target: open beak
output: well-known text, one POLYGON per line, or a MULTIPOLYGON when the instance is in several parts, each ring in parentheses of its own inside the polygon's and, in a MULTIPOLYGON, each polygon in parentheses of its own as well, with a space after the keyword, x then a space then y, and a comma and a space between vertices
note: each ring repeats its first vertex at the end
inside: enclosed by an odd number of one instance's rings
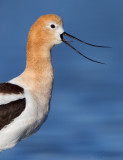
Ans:
POLYGON ((94 60, 90 58, 89 58, 80 52, 70 44, 69 45, 68 41, 66 41, 63 37, 63 35, 65 35, 76 40, 77 40, 82 43, 95 47, 109 48, 110 48, 112 47, 104 46, 100 46, 91 44, 83 41, 65 32, 63 32, 60 36, 63 42, 65 43, 73 49, 78 53, 85 58, 89 60, 97 63, 104 64, 104 63, 94 60))

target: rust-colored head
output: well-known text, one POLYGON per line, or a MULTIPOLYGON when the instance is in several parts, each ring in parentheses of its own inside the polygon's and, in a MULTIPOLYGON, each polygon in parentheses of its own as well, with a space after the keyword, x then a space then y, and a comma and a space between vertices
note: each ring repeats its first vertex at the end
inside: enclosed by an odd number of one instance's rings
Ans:
POLYGON ((38 48, 43 45, 47 45, 46 46, 51 48, 52 47, 56 44, 60 44, 62 41, 60 35, 64 32, 63 27, 62 20, 59 16, 52 14, 47 14, 49 15, 44 15, 39 18, 32 26, 29 33, 28 42, 27 48, 28 50, 33 47, 37 47, 38 48))

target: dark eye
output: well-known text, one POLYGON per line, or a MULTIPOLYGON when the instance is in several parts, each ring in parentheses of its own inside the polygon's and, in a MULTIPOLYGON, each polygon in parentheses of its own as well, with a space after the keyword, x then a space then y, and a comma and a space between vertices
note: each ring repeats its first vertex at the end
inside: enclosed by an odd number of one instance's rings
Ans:
POLYGON ((51 28, 55 28, 55 25, 53 24, 51 24, 51 28))

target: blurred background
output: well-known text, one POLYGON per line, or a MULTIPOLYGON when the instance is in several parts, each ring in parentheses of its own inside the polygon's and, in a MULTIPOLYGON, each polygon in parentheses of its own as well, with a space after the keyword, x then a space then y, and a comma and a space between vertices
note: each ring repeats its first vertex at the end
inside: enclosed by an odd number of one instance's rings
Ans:
POLYGON ((51 110, 47 120, 40 130, 36 134, 21 142, 13 149, 5 151, 0 155, 0 160, 20 160, 24 159, 35 160, 103 160, 123 160, 123 43, 123 1, 121 0, 70 0, 23 0, 0 0, 0 82, 5 82, 19 75, 24 70, 26 62, 26 46, 29 29, 33 23, 37 20, 39 16, 50 13, 57 14, 63 18, 65 31, 83 40, 93 44, 102 45, 107 45, 112 47, 111 49, 97 48, 91 47, 74 41, 72 44, 73 45, 87 56, 93 59, 106 63, 105 65, 98 64, 87 60, 82 57, 73 50, 64 44, 55 46, 52 51, 52 62, 54 69, 54 85, 51 103, 51 110))

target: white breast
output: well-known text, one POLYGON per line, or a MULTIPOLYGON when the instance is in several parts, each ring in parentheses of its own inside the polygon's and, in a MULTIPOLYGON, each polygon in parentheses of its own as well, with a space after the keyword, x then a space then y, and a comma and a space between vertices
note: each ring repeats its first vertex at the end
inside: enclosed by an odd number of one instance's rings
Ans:
MULTIPOLYGON (((44 121, 47 116, 49 107, 47 103, 43 104, 40 99, 41 99, 41 96, 39 100, 35 99, 29 91, 30 90, 25 89, 24 92, 24 96, 26 99, 26 105, 25 109, 21 114, 19 117, 15 118, 13 122, 12 122, 1 130, 0 133, 0 151, 3 150, 10 148, 16 145, 18 142, 19 141, 29 136, 34 133, 39 129, 41 125, 44 121)), ((24 87, 23 86, 16 82, 17 83, 14 83, 14 80, 10 82, 22 86, 20 87, 24 87)))

